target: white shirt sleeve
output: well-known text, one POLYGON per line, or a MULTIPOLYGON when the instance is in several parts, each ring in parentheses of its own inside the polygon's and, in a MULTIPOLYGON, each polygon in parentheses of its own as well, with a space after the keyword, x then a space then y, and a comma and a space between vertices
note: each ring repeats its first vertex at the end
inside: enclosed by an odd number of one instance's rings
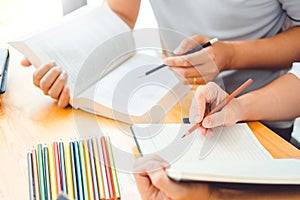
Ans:
POLYGON ((300 79, 300 62, 296 62, 298 63, 293 63, 293 65, 290 71, 288 72, 294 74, 296 76, 300 79))

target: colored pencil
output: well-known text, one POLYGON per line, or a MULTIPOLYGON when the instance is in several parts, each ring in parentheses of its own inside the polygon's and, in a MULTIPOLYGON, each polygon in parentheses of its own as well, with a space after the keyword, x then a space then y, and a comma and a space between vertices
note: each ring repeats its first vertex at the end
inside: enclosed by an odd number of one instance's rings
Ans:
POLYGON ((119 185, 118 180, 116 169, 114 161, 113 150, 112 152, 112 147, 110 139, 110 137, 108 136, 105 137, 106 141, 106 144, 108 152, 109 159, 111 168, 113 182, 114 188, 115 198, 120 199, 121 196, 120 193, 119 185))
POLYGON ((74 141, 74 152, 76 168, 77 182, 78 196, 78 200, 82 200, 84 199, 83 186, 82 179, 81 164, 79 148, 78 142, 76 141, 74 141))
POLYGON ((43 157, 42 144, 38 144, 37 147, 38 166, 39 181, 40 185, 40 198, 41 200, 45 200, 46 199, 45 194, 45 187, 44 170, 43 157))
POLYGON ((55 164, 54 151, 53 144, 48 144, 49 163, 50 180, 51 188, 51 199, 56 199, 58 194, 57 192, 56 173, 55 164))
POLYGON ((35 189, 34 182, 33 171, 32 154, 33 153, 29 152, 27 154, 27 158, 28 172, 29 188, 29 199, 31 200, 35 200, 35 189))
POLYGON ((103 136, 101 136, 100 141, 101 139, 101 144, 103 153, 104 163, 106 172, 106 176, 108 184, 109 194, 110 198, 115 198, 113 186, 112 175, 110 166, 108 153, 106 143, 105 137, 103 136))
POLYGON ((57 189, 57 194, 60 194, 62 190, 62 180, 60 166, 60 158, 58 144, 56 141, 53 144, 54 151, 55 163, 56 173, 57 189))
POLYGON ((93 136, 92 141, 93 149, 94 153, 94 157, 95 163, 96 173, 98 186, 99 198, 103 200, 104 198, 105 200, 104 187, 102 175, 100 159, 98 147, 97 142, 97 141, 93 136))
POLYGON ((58 145, 59 145, 60 161, 60 166, 62 187, 62 191, 65 193, 67 193, 67 189, 66 176, 65 159, 64 149, 64 145, 62 141, 60 141, 58 145))
POLYGON ((34 150, 33 148, 32 153, 33 172, 35 191, 35 198, 38 200, 40 199, 39 181, 38 169, 37 156, 35 148, 34 150))
POLYGON ((69 198, 74 199, 74 191, 72 171, 71 154, 70 148, 70 144, 66 144, 64 148, 65 148, 65 162, 67 185, 67 193, 69 197, 69 198))
POLYGON ((79 141, 79 145, 80 159, 82 177, 83 189, 84 198, 87 199, 89 199, 88 187, 87 182, 86 165, 85 160, 85 156, 84 152, 83 141, 81 141, 83 140, 79 141))
POLYGON ((103 199, 109 199, 111 198, 109 192, 109 188, 107 178, 106 172, 106 168, 104 160, 104 155, 101 142, 101 141, 100 137, 97 141, 98 141, 98 145, 100 160, 101 168, 102 172, 102 176, 104 187, 104 192, 105 198, 103 199))
POLYGON ((72 171, 73 183, 74 199, 78 200, 78 193, 79 191, 77 181, 76 164, 75 151, 75 147, 74 142, 70 142, 69 144, 70 144, 71 161, 72 167, 72 171))
POLYGON ((88 146, 88 150, 90 157, 89 155, 90 159, 90 163, 92 178, 92 182, 94 189, 93 187, 94 195, 95 199, 99 199, 98 186, 97 176, 96 171, 95 160, 94 155, 95 157, 93 147, 92 140, 90 137, 87 142, 88 146))
POLYGON ((82 142, 83 142, 84 153, 86 169, 86 176, 88 191, 88 195, 90 200, 93 200, 94 198, 94 188, 92 176, 91 165, 90 160, 90 156, 87 140, 83 140, 82 142))
POLYGON ((51 190, 49 171, 49 164, 48 151, 48 147, 46 146, 44 146, 43 151, 44 167, 45 182, 46 198, 47 200, 51 200, 51 190))

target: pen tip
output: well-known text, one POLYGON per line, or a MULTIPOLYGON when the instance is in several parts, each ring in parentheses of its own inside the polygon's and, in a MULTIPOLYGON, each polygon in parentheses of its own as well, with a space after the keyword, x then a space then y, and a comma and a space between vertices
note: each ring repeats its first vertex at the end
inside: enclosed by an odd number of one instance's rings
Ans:
POLYGON ((181 138, 183 138, 187 135, 185 133, 181 138))

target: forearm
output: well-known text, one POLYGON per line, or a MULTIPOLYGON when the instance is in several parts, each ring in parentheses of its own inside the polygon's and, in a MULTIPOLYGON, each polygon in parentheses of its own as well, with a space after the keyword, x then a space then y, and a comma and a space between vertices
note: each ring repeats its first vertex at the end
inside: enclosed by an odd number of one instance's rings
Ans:
POLYGON ((272 121, 281 120, 286 120, 293 119, 300 116, 300 94, 299 96, 300 88, 300 81, 297 77, 289 73, 284 75, 263 88, 257 90, 243 95, 236 100, 238 100, 241 112, 240 113, 239 121, 260 120, 272 121))
POLYGON ((106 0, 108 3, 110 7, 123 21, 129 25, 131 29, 133 29, 138 16, 138 14, 140 6, 140 0, 106 0))
POLYGON ((300 60, 300 42, 299 38, 300 32, 300 27, 294 27, 273 37, 262 39, 250 41, 232 42, 228 42, 228 45, 230 45, 233 51, 231 52, 233 53, 231 61, 225 69, 232 69, 255 68, 259 68, 261 69, 290 67, 293 62, 300 60))

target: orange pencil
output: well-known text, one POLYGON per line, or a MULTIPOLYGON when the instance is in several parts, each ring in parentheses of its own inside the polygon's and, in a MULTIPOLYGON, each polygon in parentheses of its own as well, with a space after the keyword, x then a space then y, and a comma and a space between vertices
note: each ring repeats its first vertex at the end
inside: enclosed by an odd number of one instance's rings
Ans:
POLYGON ((59 143, 55 142, 53 143, 54 155, 55 160, 56 176, 57 190, 57 194, 61 194, 60 193, 62 190, 62 180, 60 166, 60 158, 58 144, 59 143))
MULTIPOLYGON (((214 113, 219 111, 226 105, 234 98, 240 93, 254 81, 251 79, 249 79, 244 83, 231 94, 227 97, 213 109, 205 116, 208 116, 214 114, 214 113)), ((197 123, 189 129, 182 137, 183 138, 188 135, 192 133, 195 130, 201 125, 201 123, 197 123)))

